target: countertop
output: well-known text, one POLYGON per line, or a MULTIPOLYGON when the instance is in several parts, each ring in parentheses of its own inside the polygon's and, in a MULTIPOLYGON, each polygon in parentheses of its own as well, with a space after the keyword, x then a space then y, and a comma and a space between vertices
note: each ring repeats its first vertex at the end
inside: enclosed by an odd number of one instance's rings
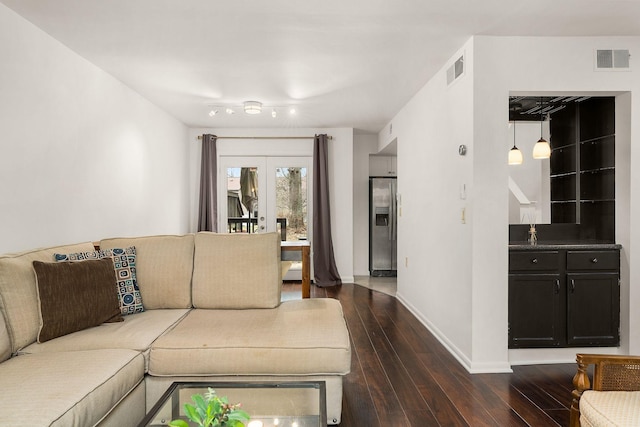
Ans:
POLYGON ((617 249, 621 249, 622 245, 608 242, 590 241, 578 241, 574 242, 568 241, 543 241, 532 245, 528 242, 509 242, 509 250, 560 250, 564 249, 573 250, 596 250, 617 249))

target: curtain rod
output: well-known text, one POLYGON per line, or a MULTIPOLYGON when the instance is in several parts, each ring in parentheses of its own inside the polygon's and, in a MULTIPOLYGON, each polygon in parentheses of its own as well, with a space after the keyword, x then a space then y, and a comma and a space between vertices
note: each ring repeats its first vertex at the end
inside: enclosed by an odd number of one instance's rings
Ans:
MULTIPOLYGON (((316 137, 310 136, 250 136, 252 137, 246 136, 218 136, 217 139, 312 139, 316 137)), ((198 135, 196 139, 200 140, 202 139, 202 135, 198 135)), ((332 140, 332 136, 328 136, 328 139, 332 140)))

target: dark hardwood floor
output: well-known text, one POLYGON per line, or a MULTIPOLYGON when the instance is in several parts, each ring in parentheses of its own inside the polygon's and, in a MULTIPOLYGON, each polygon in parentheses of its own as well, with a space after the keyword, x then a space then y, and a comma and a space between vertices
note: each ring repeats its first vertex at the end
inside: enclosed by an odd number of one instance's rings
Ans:
MULTIPOLYGON (((312 285, 311 296, 336 298, 341 301, 352 340, 352 371, 344 379, 342 427, 363 426, 416 426, 568 426, 573 376, 576 368, 574 364, 514 366, 512 374, 469 374, 423 325, 395 298, 357 285, 345 284, 339 287, 319 288, 312 285)), ((285 284, 285 294, 294 294, 299 285, 285 284)))

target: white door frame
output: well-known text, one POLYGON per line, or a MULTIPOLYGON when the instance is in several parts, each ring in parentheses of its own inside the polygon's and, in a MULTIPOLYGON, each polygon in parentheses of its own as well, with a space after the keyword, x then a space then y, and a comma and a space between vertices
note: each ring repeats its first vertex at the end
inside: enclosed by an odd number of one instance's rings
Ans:
POLYGON ((313 187, 312 157, 308 156, 220 156, 218 160, 218 224, 227 229, 227 181, 226 171, 229 167, 258 167, 258 193, 259 197, 258 210, 258 231, 276 232, 276 194, 275 190, 276 168, 281 167, 302 167, 307 169, 307 217, 308 237, 312 236, 312 225, 313 199, 311 191, 313 187))

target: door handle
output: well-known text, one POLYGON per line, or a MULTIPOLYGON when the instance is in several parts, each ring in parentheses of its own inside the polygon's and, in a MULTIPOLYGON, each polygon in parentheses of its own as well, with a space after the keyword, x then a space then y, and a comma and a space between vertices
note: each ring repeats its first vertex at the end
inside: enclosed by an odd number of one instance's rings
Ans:
POLYGON ((571 293, 574 293, 575 291, 575 281, 573 278, 571 281, 571 293))
POLYGON ((555 282, 555 294, 559 294, 560 290, 560 283, 559 279, 556 279, 555 282))

